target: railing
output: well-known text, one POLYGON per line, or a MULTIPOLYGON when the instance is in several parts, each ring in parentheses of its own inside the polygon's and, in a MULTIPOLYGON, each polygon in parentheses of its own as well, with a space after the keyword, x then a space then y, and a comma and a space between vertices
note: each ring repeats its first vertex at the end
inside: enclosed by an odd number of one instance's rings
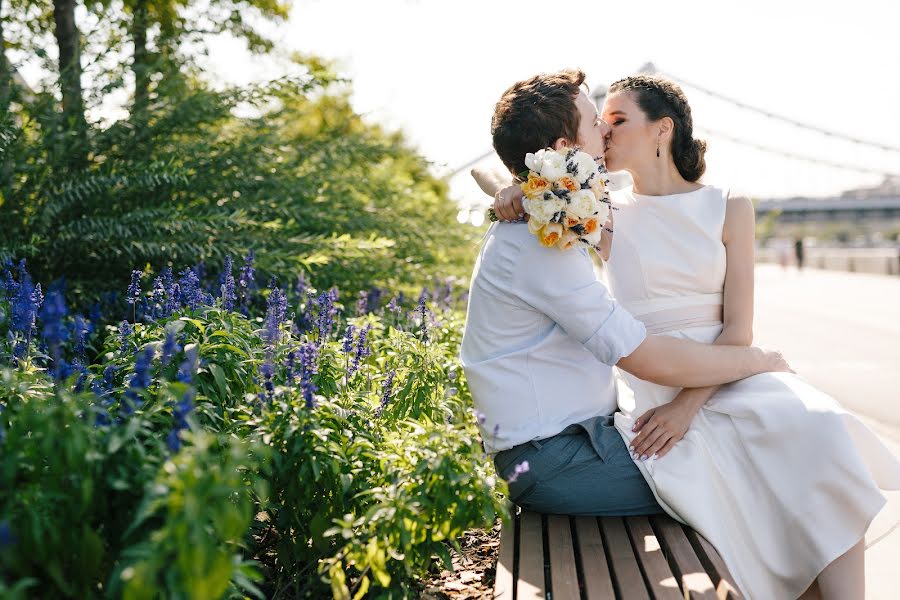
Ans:
MULTIPOLYGON (((810 268, 851 272, 869 273, 900 276, 900 248, 817 248, 813 247, 804 249, 804 268, 810 268)), ((756 259, 758 263, 779 263, 778 251, 773 248, 761 248, 756 250, 756 259)), ((789 265, 796 265, 793 246, 787 254, 787 261, 789 265)))

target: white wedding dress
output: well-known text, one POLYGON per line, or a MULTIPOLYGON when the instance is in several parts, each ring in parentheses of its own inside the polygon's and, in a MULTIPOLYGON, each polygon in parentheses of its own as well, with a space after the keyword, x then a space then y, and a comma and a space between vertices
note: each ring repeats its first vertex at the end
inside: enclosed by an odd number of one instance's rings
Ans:
MULTIPOLYGON (((751 600, 794 600, 809 586, 825 566, 859 542, 887 500, 879 490, 900 490, 900 463, 867 426, 832 399, 792 373, 766 373, 724 386, 699 410, 684 438, 664 457, 636 462, 663 508, 675 518, 695 528, 717 548, 745 597, 751 600)), ((710 343, 720 335, 726 259, 722 238, 727 192, 709 185, 693 192, 666 196, 638 196, 629 188, 613 194, 615 233, 606 275, 613 295, 631 313, 646 324, 649 332, 710 343)), ((634 437, 633 421, 650 408, 670 402, 680 389, 651 384, 620 371, 619 408, 614 420, 627 445, 634 437)))

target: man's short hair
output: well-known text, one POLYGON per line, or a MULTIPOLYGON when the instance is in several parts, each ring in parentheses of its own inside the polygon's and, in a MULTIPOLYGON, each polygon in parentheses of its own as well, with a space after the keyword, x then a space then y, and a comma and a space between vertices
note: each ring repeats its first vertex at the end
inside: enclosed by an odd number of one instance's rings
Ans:
POLYGON ((581 70, 567 69, 555 73, 541 74, 514 84, 505 91, 495 107, 491 128, 494 149, 506 166, 515 175, 527 170, 524 160, 526 154, 551 146, 561 137, 576 143, 581 118, 575 101, 586 76, 581 70))

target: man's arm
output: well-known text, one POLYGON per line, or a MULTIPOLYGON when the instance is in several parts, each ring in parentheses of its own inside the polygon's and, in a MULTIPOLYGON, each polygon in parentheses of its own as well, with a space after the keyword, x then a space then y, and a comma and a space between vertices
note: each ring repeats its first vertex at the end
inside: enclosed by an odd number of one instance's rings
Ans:
POLYGON ((585 257, 574 255, 578 250, 561 251, 555 248, 541 248, 536 239, 530 239, 522 249, 513 272, 517 292, 524 301, 550 317, 605 364, 618 366, 640 378, 664 385, 680 387, 699 387, 726 383, 767 371, 790 370, 779 353, 752 348, 719 345, 715 346, 662 336, 646 336, 646 328, 613 299, 604 285, 596 278, 591 261, 585 257))
POLYGON ((778 352, 765 350, 755 347, 747 347, 706 344, 664 336, 650 336, 646 338, 634 352, 618 361, 617 366, 641 379, 672 387, 699 387, 724 384, 764 372, 775 371, 790 371, 790 367, 778 352))

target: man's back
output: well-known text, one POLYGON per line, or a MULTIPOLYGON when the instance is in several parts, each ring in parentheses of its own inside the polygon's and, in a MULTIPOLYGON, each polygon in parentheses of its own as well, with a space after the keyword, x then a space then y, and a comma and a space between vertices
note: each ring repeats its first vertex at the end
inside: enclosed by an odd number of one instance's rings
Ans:
POLYGON ((480 425, 487 452, 492 453, 529 441, 555 435, 568 425, 597 415, 613 413, 617 405, 611 365, 634 350, 646 337, 646 329, 613 301, 604 285, 596 279, 586 248, 565 251, 542 247, 524 224, 494 224, 486 235, 472 275, 465 335, 461 346, 461 357, 475 403, 484 420, 480 425))

